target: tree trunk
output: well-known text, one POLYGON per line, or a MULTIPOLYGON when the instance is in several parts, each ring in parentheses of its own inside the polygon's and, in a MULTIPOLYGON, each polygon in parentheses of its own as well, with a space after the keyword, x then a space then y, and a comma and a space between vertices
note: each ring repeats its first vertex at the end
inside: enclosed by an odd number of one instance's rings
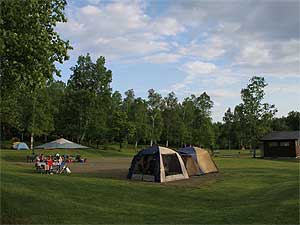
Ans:
POLYGON ((81 137, 80 138, 80 142, 81 144, 83 140, 84 140, 86 132, 84 131, 81 137))
POLYGON ((167 139, 166 143, 166 147, 168 147, 168 143, 169 144, 167 139))
POLYGON ((87 120, 84 127, 83 133, 80 138, 80 142, 82 142, 84 140, 86 133, 89 121, 87 120))
POLYGON ((34 136, 35 124, 35 120, 36 104, 36 88, 34 88, 33 91, 33 104, 32 119, 32 126, 31 130, 32 128, 30 143, 30 147, 32 151, 32 154, 34 154, 34 136))
POLYGON ((30 148, 32 151, 33 152, 34 136, 34 134, 32 131, 30 141, 30 148))
POLYGON ((138 142, 136 139, 135 146, 135 150, 136 148, 137 150, 138 142))
POLYGON ((154 116, 151 116, 152 120, 152 128, 151 139, 150 146, 153 146, 153 138, 154 134, 155 120, 154 116))

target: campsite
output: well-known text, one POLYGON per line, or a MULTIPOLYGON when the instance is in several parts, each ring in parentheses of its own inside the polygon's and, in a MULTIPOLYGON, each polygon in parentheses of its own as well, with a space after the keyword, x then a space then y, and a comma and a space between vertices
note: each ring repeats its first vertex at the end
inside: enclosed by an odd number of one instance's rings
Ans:
POLYGON ((299 224, 300 218, 300 107, 299 95, 300 73, 299 68, 300 0, 259 1, 185 0, 0 0, 0 7, 0 195, 0 224, 248 224, 299 224))
MULTIPOLYGON (((188 180, 184 180, 162 183, 139 181, 131 181, 126 178, 132 158, 136 151, 132 149, 117 151, 112 148, 112 150, 97 150, 93 149, 81 150, 69 150, 68 154, 77 154, 85 156, 88 160, 87 164, 73 163, 70 167, 73 174, 58 176, 42 175, 34 172, 33 164, 25 161, 27 151, 1 150, 1 195, 2 223, 23 223, 27 224, 48 223, 80 224, 85 223, 135 223, 172 224, 177 223, 200 224, 240 224, 253 223, 294 224, 298 223, 298 195, 299 179, 297 179, 299 166, 298 161, 268 160, 251 158, 251 154, 247 151, 239 155, 237 150, 221 152, 214 160, 221 172, 206 175, 193 177, 188 180), (233 157, 228 157, 229 153, 233 157), (22 202, 22 207, 18 206, 22 202)), ((35 150, 39 153, 53 154, 53 150, 35 150)))

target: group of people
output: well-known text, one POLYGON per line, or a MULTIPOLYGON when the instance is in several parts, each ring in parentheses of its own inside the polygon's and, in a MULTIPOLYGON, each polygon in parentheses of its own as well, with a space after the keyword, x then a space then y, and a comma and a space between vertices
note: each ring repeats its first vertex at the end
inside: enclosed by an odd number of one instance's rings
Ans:
POLYGON ((65 169, 67 173, 70 173, 71 172, 69 168, 66 166, 66 162, 67 162, 64 156, 62 156, 57 153, 55 156, 50 155, 48 156, 44 156, 44 154, 39 154, 41 155, 36 156, 35 162, 35 166, 38 171, 40 172, 44 172, 47 174, 60 173, 64 172, 65 169))

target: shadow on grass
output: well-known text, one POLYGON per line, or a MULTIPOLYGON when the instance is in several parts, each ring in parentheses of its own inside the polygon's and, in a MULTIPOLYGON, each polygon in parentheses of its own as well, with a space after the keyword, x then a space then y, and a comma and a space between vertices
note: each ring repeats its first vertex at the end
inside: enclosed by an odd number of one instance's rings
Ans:
POLYGON ((23 155, 3 155, 1 156, 2 160, 10 162, 27 162, 27 158, 25 154, 25 156, 23 155))
POLYGON ((292 158, 256 158, 259 159, 267 161, 272 161, 287 162, 296 163, 300 163, 300 159, 292 158))

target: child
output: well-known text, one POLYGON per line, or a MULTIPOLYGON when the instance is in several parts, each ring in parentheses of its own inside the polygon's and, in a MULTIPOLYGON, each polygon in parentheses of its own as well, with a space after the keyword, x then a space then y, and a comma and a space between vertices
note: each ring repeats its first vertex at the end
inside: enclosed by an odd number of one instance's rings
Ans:
POLYGON ((49 174, 52 169, 53 163, 53 162, 51 154, 48 158, 47 163, 48 168, 48 172, 49 174))
POLYGON ((63 160, 62 156, 59 156, 58 161, 58 165, 57 163, 58 168, 57 173, 59 173, 60 172, 63 160))

